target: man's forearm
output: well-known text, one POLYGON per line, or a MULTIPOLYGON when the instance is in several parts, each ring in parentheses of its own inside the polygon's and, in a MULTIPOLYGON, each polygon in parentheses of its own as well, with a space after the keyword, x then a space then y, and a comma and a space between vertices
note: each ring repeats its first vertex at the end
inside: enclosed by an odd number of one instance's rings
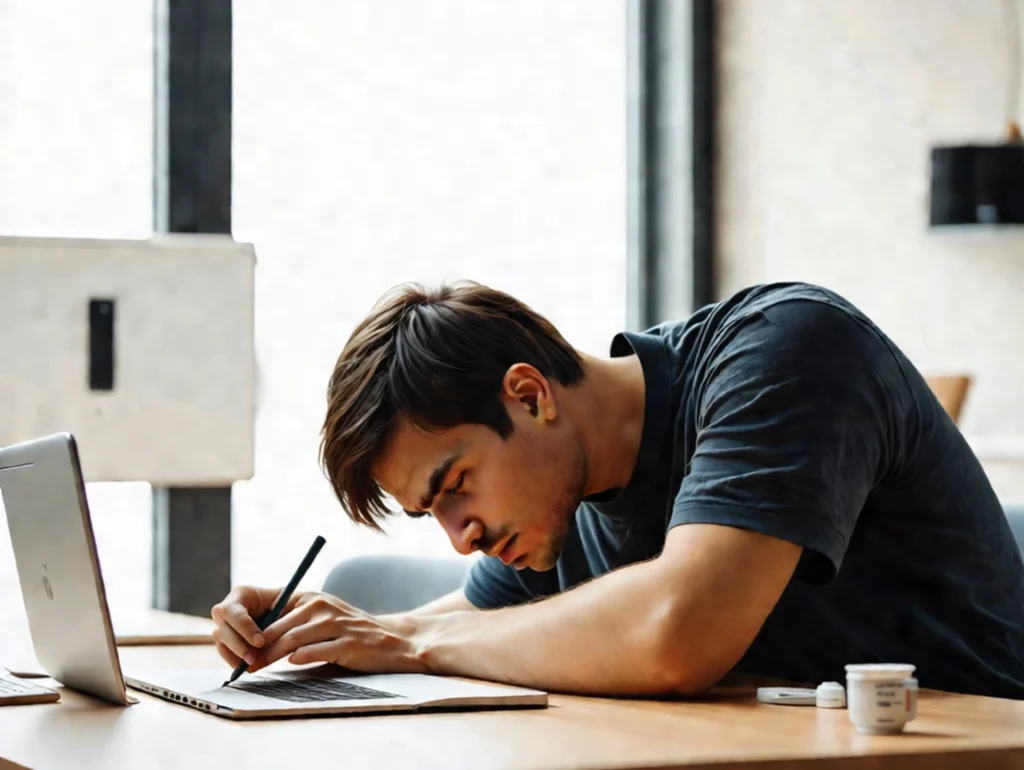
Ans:
POLYGON ((465 597, 464 591, 460 588, 412 610, 406 614, 419 616, 436 615, 459 611, 470 611, 477 608, 465 597))
POLYGON ((459 588, 439 598, 408 611, 384 613, 377 616, 381 619, 387 621, 395 621, 399 622, 406 621, 410 618, 419 618, 463 611, 476 611, 477 609, 466 597, 463 590, 459 588))
POLYGON ((680 665, 663 642, 670 608, 667 604, 671 596, 656 573, 656 562, 647 562, 617 570, 567 592, 531 604, 483 612, 458 612, 414 619, 422 658, 431 671, 536 687, 554 691, 626 695, 659 694, 680 688, 680 665))

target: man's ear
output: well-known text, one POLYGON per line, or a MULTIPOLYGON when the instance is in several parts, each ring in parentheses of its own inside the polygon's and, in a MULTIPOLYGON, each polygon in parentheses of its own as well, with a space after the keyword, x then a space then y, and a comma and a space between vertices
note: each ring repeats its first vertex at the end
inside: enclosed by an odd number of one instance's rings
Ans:
POLYGON ((503 395, 507 402, 508 409, 523 409, 533 417, 548 421, 553 420, 557 414, 551 383, 533 366, 523 363, 516 363, 507 370, 502 383, 503 395))

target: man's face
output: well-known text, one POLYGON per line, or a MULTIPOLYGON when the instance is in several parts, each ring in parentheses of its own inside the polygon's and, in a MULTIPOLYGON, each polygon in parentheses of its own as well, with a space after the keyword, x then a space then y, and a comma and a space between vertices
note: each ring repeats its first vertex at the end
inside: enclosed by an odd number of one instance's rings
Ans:
POLYGON ((430 514, 442 525, 458 553, 468 554, 477 549, 519 569, 551 570, 561 552, 584 492, 587 459, 563 420, 553 422, 531 412, 530 406, 511 398, 505 401, 515 428, 506 441, 487 426, 468 424, 432 434, 403 419, 374 472, 378 484, 412 515, 430 514))

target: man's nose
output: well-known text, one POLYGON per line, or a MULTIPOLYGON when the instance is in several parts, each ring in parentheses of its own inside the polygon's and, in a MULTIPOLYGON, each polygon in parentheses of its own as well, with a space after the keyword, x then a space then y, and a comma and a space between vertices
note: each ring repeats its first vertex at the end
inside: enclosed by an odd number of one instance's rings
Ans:
POLYGON ((477 549, 484 533, 483 526, 478 520, 467 518, 460 518, 451 521, 443 520, 442 524, 455 550, 462 555, 469 555, 477 549))

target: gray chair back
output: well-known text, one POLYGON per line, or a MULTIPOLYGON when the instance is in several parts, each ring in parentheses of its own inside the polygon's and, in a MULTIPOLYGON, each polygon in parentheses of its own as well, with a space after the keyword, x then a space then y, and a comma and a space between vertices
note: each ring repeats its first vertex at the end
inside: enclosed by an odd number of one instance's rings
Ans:
POLYGON ((388 554, 354 557, 340 562, 331 572, 325 581, 323 591, 339 598, 353 606, 374 614, 402 612, 414 609, 458 589, 462 584, 472 562, 469 558, 453 557, 434 557, 388 554))
POLYGON ((1020 549, 1024 554, 1024 505, 1018 506, 1005 506, 1004 508, 1013 536, 1017 543, 1020 549))

